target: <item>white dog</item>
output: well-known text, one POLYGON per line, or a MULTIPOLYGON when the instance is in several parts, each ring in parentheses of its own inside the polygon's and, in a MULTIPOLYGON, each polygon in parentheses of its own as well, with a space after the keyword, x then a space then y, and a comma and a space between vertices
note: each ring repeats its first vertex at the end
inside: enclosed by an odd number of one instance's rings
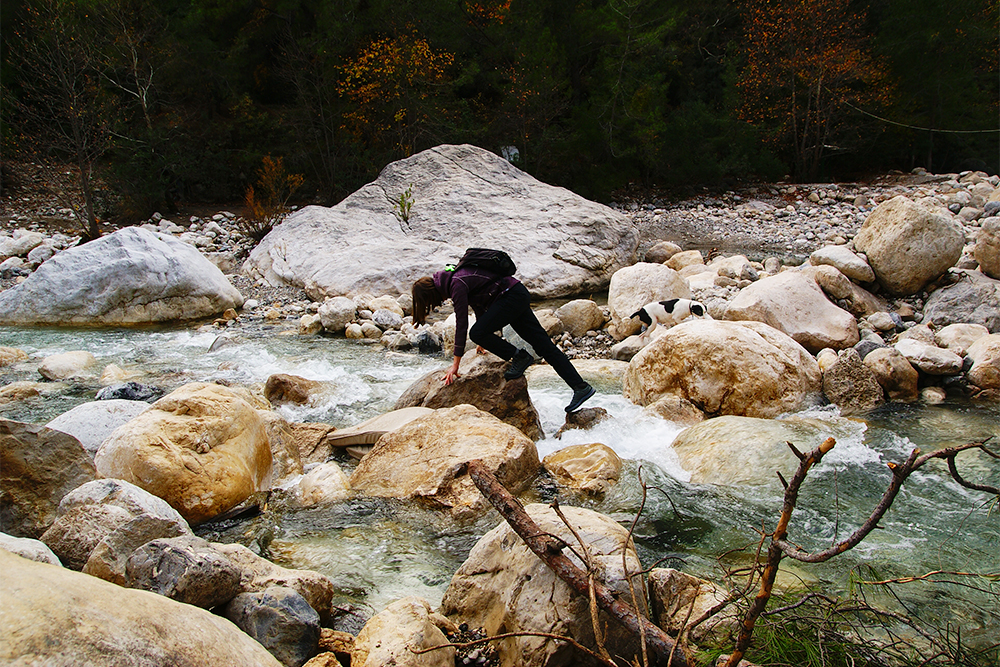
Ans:
POLYGON ((663 301, 653 302, 647 304, 631 315, 631 318, 638 317, 642 323, 646 325, 646 329, 640 336, 640 340, 644 343, 648 341, 651 335, 659 325, 670 328, 690 316, 703 317, 707 315, 707 310, 702 303, 689 299, 680 298, 663 301))

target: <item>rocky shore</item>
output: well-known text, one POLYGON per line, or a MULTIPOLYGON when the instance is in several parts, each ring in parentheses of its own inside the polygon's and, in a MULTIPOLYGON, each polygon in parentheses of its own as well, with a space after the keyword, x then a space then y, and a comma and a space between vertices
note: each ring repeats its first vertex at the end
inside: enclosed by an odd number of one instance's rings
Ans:
MULTIPOLYGON (((387 167, 378 183, 351 196, 361 249, 398 258, 399 268, 372 255, 370 271, 341 266, 350 249, 325 266, 309 251, 346 217, 345 208, 301 210, 254 249, 236 214, 224 211, 168 219, 159 214, 81 246, 68 211, 6 194, 0 236, 0 316, 6 324, 122 325, 181 321, 218 335, 213 350, 242 329, 340 337, 397 351, 446 355, 454 339, 454 319, 443 309, 429 327, 414 328, 404 279, 447 256, 434 229, 417 238, 421 221, 395 213, 383 193, 407 182, 420 160, 463 157, 530 190, 509 216, 542 215, 515 230, 504 217, 498 225, 536 254, 520 270, 538 293, 562 295, 538 305, 539 320, 584 373, 613 377, 624 397, 650 415, 689 427, 673 447, 694 484, 737 485, 787 462, 773 444, 793 440, 806 450, 828 437, 825 429, 782 417, 831 403, 843 415, 862 415, 887 402, 936 404, 950 396, 994 406, 1000 398, 1000 177, 980 173, 895 175, 869 184, 765 185, 678 200, 624 201, 605 208, 535 181, 478 148, 444 147, 387 167), (686 319, 642 333, 635 311, 648 303, 678 299, 705 307, 686 319), (760 464, 734 468, 731 452, 760 464), (347 297, 336 291, 344 283, 359 287, 347 297), (744 435, 766 431, 771 435, 752 442, 744 435)), ((600 496, 618 482, 623 461, 602 443, 567 447, 539 460, 540 421, 524 379, 503 380, 504 363, 468 349, 458 382, 445 387, 437 369, 411 384, 389 413, 349 429, 285 420, 272 406, 307 403, 323 384, 281 372, 261 387, 190 381, 163 396, 101 395, 44 426, 0 420, 5 478, 0 560, 20 624, 0 631, 26 661, 47 658, 46 632, 63 638, 65 664, 99 661, 103 650, 151 665, 170 654, 177 664, 290 665, 545 665, 563 650, 555 641, 513 636, 489 648, 412 652, 472 636, 505 632, 564 634, 591 645, 594 629, 587 602, 572 594, 500 523, 472 548, 437 609, 418 597, 403 597, 377 612, 354 634, 333 627, 335 583, 317 572, 279 567, 251 549, 197 538, 192 528, 246 509, 317 507, 356 498, 412 501, 455 522, 474 522, 490 510, 467 470, 477 460, 514 494, 529 490, 542 468, 558 487, 600 496), (100 642, 74 629, 100 615, 100 642), (348 474, 336 460, 344 450, 360 460, 348 474)), ((549 506, 532 504, 527 514, 568 544, 582 535, 606 585, 623 596, 640 563, 629 536, 618 522, 591 510, 566 507, 575 536, 549 506)), ((665 567, 649 574, 648 606, 663 632, 678 635, 694 607, 707 609, 727 596, 717 585, 665 567)), ((69 381, 95 361, 89 353, 68 352, 34 361, 45 381, 69 381)), ((461 226, 441 210, 461 211, 429 170, 444 192, 418 187, 417 213, 461 226)), ((734 618, 715 617, 689 635, 693 643, 733 629, 734 618)), ((614 631, 604 639, 612 655, 634 655, 634 637, 614 631)), ((570 414, 564 428, 587 428, 605 418, 598 408, 570 414)), ((140 391, 109 366, 99 373, 107 389, 140 391)), ((22 350, 0 346, 0 365, 30 363, 22 350)), ((21 401, 33 387, 0 387, 0 401, 21 401)), ((462 193, 470 201, 508 201, 511 187, 499 193, 462 193)))

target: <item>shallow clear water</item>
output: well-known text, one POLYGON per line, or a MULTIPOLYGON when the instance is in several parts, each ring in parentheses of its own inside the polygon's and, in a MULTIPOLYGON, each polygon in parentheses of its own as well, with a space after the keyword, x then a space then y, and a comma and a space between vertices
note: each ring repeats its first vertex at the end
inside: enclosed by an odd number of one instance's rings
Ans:
MULTIPOLYGON (((0 345, 18 347, 32 355, 28 361, 0 369, 0 385, 19 380, 41 381, 36 368, 44 356, 70 350, 89 350, 99 359, 94 376, 67 383, 46 383, 42 396, 0 406, 0 417, 42 423, 93 397, 101 386, 97 376, 108 363, 118 365, 138 381, 171 390, 187 382, 220 380, 244 386, 263 382, 273 373, 289 373, 324 382, 323 400, 309 407, 279 409, 287 419, 350 426, 387 411, 412 381, 433 369, 446 367, 446 358, 386 352, 381 346, 322 336, 298 336, 290 322, 226 332, 209 326, 198 329, 77 330, 0 328, 0 345), (231 341, 210 351, 221 334, 231 341)), ((568 431, 559 441, 551 436, 562 424, 569 392, 558 380, 532 379, 529 389, 549 437, 537 443, 540 457, 570 444, 603 441, 627 461, 622 480, 603 499, 583 498, 563 491, 560 502, 590 507, 629 525, 643 500, 639 475, 650 490, 635 532, 640 555, 648 566, 659 559, 693 573, 718 579, 721 556, 736 547, 755 546, 760 525, 773 527, 781 508, 781 488, 773 471, 762 471, 760 485, 733 487, 693 484, 670 445, 683 427, 645 415, 625 399, 615 382, 595 383, 599 393, 587 405, 605 407, 613 418, 588 431, 568 431)), ((276 509, 256 519, 213 528, 212 539, 244 541, 285 566, 317 570, 331 577, 338 587, 338 603, 370 613, 402 595, 417 594, 437 605, 455 571, 479 537, 500 521, 495 513, 465 524, 406 503, 358 499, 306 510, 276 509)), ((811 410, 809 416, 827 424, 839 443, 805 482, 789 533, 790 540, 816 551, 851 533, 879 499, 889 479, 888 462, 904 460, 914 446, 925 451, 1000 435, 1000 407, 947 404, 938 406, 889 406, 867 416, 864 421, 843 419, 831 408, 811 410)), ((832 594, 848 590, 853 570, 888 578, 937 570, 1000 573, 1000 512, 988 496, 958 487, 941 464, 935 462, 913 475, 880 527, 859 547, 821 566, 786 563, 792 576, 832 594)), ((918 583, 899 588, 901 600, 934 623, 958 623, 966 640, 1000 634, 1000 613, 993 596, 967 587, 918 583)), ((1000 486, 1000 464, 976 452, 960 458, 967 477, 1000 486)), ((748 556, 730 555, 721 559, 725 565, 743 564, 748 556)), ((975 580, 996 595, 998 583, 975 580)), ((354 463, 340 459, 348 475, 354 463)), ((548 500, 545 488, 534 499, 548 500)))

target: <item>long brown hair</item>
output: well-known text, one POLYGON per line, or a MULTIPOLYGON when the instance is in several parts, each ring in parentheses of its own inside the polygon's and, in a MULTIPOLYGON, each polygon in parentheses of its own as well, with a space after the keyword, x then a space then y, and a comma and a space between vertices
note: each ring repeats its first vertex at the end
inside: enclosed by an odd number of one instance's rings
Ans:
POLYGON ((411 290, 413 305, 413 317, 414 323, 419 325, 425 323, 426 318, 433 308, 439 306, 443 302, 443 298, 438 291, 433 282, 433 278, 429 276, 419 278, 414 283, 411 290))

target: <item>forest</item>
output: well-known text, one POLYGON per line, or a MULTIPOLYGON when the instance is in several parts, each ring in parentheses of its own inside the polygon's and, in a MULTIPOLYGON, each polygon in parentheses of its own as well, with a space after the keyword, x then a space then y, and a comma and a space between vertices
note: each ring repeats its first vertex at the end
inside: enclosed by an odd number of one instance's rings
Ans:
POLYGON ((440 143, 471 143, 499 153, 538 178, 603 202, 627 188, 668 192, 787 178, 800 182, 847 181, 920 166, 937 173, 975 169, 996 173, 1000 167, 1000 34, 997 3, 990 0, 377 0, 4 0, 2 7, 2 139, 5 158, 78 166, 97 217, 139 216, 187 202, 242 201, 265 160, 275 160, 301 183, 295 198, 330 206, 375 177, 386 164, 440 143))

